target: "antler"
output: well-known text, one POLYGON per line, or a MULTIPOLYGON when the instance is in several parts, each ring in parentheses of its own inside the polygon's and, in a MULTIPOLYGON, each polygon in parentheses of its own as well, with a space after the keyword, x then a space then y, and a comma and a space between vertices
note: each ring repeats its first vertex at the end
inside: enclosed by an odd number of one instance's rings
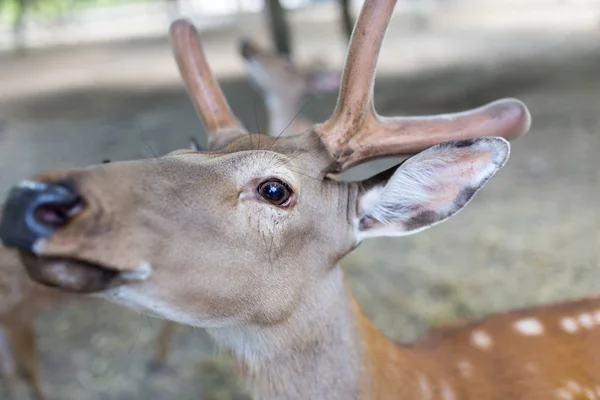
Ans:
POLYGON ((176 20, 171 24, 170 31, 174 54, 180 73, 197 112, 206 128, 208 139, 208 147, 212 149, 221 147, 239 137, 248 133, 242 126, 232 112, 217 82, 213 76, 204 55, 198 36, 198 32, 192 24, 185 20, 176 20))
POLYGON ((501 136, 511 141, 527 132, 530 126, 530 116, 526 106, 517 99, 505 99, 496 101, 479 108, 459 113, 418 117, 381 117, 374 110, 373 97, 374 76, 378 57, 387 28, 397 0, 366 0, 351 37, 336 107, 330 119, 323 123, 316 125, 314 129, 335 162, 330 167, 331 172, 341 172, 349 167, 374 158, 394 155, 411 154, 421 151, 435 144, 451 140, 463 140, 484 136, 501 136))

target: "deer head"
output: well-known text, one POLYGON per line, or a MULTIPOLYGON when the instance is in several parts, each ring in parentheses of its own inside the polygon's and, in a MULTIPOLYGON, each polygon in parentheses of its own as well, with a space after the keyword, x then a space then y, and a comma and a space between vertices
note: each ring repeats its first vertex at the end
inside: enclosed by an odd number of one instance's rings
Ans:
POLYGON ((373 83, 377 56, 396 1, 390 0, 366 1, 353 34, 341 82, 337 105, 330 119, 302 133, 277 139, 245 131, 232 113, 205 60, 195 29, 187 21, 175 21, 170 29, 175 56, 187 89, 208 133, 208 151, 180 150, 156 159, 108 163, 87 168, 49 171, 16 185, 9 194, 0 226, 0 237, 7 246, 19 249, 30 277, 42 283, 69 291, 100 294, 133 309, 186 324, 203 327, 277 324, 295 312, 310 287, 319 282, 349 252, 368 237, 409 235, 437 224, 458 213, 504 164, 509 154, 508 139, 514 139, 529 130, 530 118, 526 107, 518 100, 506 99, 461 113, 418 117, 380 117, 373 108, 373 83), (397 167, 361 182, 342 182, 330 179, 330 175, 371 159, 395 155, 414 155, 397 167))

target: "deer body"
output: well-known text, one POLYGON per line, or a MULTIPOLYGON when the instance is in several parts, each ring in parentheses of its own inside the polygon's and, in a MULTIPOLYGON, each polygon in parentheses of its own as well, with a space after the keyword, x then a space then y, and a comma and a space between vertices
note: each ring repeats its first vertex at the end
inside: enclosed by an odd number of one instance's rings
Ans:
POLYGON ((527 107, 516 99, 502 99, 468 111, 423 117, 382 117, 373 106, 374 73, 381 44, 396 1, 392 0, 365 1, 350 43, 335 110, 327 121, 293 134, 260 135, 247 132, 233 114, 209 68, 193 25, 179 20, 170 27, 175 57, 189 94, 208 134, 208 151, 178 150, 158 159, 111 163, 82 169, 48 171, 15 186, 9 194, 0 227, 0 237, 6 246, 17 249, 32 280, 70 292, 93 293, 140 312, 207 330, 219 347, 233 355, 257 399, 397 399, 414 400, 597 399, 596 379, 600 379, 600 367, 594 356, 598 300, 589 300, 498 314, 478 321, 460 322, 435 330, 414 344, 398 345, 385 338, 360 311, 338 263, 364 240, 377 237, 410 235, 442 223, 463 209, 483 186, 505 165, 510 153, 509 140, 528 132, 531 123, 527 107), (379 157, 411 155, 404 163, 359 182, 343 182, 330 177, 356 165, 379 157))
POLYGON ((266 328, 229 328, 207 329, 217 344, 237 359, 256 399, 294 399, 327 397, 333 399, 407 400, 526 399, 600 399, 600 364, 594 347, 600 340, 600 297, 496 314, 479 320, 459 322, 437 328, 410 344, 397 344, 384 337, 363 313, 344 278, 341 267, 336 266, 329 274, 324 284, 316 287, 309 298, 285 324, 266 328), (568 361, 571 374, 565 374, 561 365, 568 361))
POLYGON ((494 314, 476 321, 466 321, 447 325, 434 330, 411 346, 416 352, 444 367, 459 395, 457 399, 591 399, 600 399, 600 362, 595 352, 600 336, 600 298, 589 298, 494 314))

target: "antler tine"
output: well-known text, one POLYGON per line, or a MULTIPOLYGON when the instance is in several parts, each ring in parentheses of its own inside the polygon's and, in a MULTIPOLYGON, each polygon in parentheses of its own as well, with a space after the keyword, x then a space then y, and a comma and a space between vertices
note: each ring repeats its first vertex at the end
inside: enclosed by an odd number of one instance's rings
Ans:
POLYGON ((234 115, 210 69, 204 55, 198 36, 197 30, 189 21, 181 19, 173 22, 170 29, 173 51, 180 73, 195 107, 207 131, 209 149, 218 148, 247 133, 234 115))
POLYGON ((364 2, 361 12, 353 30, 346 58, 336 107, 331 118, 317 127, 317 131, 328 148, 336 148, 344 142, 347 135, 365 120, 369 118, 369 114, 374 114, 373 105, 373 88, 375 71, 379 54, 393 10, 396 4, 396 0, 369 0, 364 2))
POLYGON ((334 158, 335 162, 332 168, 332 172, 340 172, 352 166, 377 158, 389 156, 412 155, 440 143, 457 140, 467 140, 479 137, 491 136, 502 137, 508 140, 516 139, 528 131, 531 124, 531 118, 527 107, 520 101, 516 99, 501 99, 475 109, 456 113, 414 117, 382 117, 375 114, 355 130, 352 136, 347 138, 346 142, 335 149, 334 158))
MULTIPOLYGON (((373 122, 374 126, 365 125, 354 137, 351 145, 357 152, 354 158, 363 158, 381 157, 390 155, 413 154, 440 143, 452 140, 467 140, 479 137, 490 136, 502 137, 508 140, 513 140, 523 135, 530 129, 531 119, 528 109, 520 100, 508 98, 497 100, 486 105, 467 111, 429 116, 407 117, 384 117, 377 115, 373 122)), ((345 164, 352 164, 359 160, 346 159, 345 164)))
POLYGON ((342 83, 335 111, 329 120, 315 126, 314 130, 321 140, 333 160, 332 165, 328 166, 329 172, 340 172, 352 166, 375 158, 396 155, 410 155, 442 142, 453 140, 464 140, 485 136, 499 136, 509 140, 515 139, 528 131, 531 123, 529 111, 521 101, 514 99, 502 99, 472 110, 451 114, 416 117, 384 117, 377 115, 373 103, 373 90, 375 69, 380 49, 396 0, 367 0, 364 5, 353 32, 342 79, 342 83))

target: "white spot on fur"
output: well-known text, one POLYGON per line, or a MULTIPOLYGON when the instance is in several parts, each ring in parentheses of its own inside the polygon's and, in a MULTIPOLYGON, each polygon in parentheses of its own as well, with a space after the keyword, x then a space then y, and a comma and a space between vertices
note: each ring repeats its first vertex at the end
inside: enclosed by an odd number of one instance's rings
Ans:
POLYGON ((595 323, 600 325, 600 311, 596 311, 596 313, 595 311, 593 317, 595 321, 595 323))
POLYGON ((135 269, 131 271, 121 272, 119 275, 120 278, 127 281, 143 281, 149 278, 152 273, 152 268, 150 264, 145 262, 139 266, 135 269))
POLYGON ((428 400, 432 399, 432 395, 431 390, 427 381, 427 379, 424 375, 420 375, 418 379, 420 389, 421 393, 421 398, 424 400, 428 400))
MULTIPOLYGON (((582 386, 574 380, 567 381, 565 386, 556 390, 556 394, 558 398, 563 399, 580 399, 582 394, 586 399, 591 400, 597 400, 598 398, 592 387, 588 387, 582 386)), ((600 393, 600 386, 597 386, 596 389, 597 393, 600 393)))
POLYGON ((455 400, 455 394, 454 392, 447 382, 443 382, 441 385, 441 396, 442 400, 455 400))
POLYGON ((514 324, 514 327, 517 331, 526 336, 537 336, 543 334, 544 329, 541 323, 538 319, 534 318, 525 318, 527 319, 522 319, 518 321, 514 324))
POLYGON ((47 240, 43 238, 40 238, 35 241, 32 246, 31 251, 36 255, 40 255, 43 251, 47 244, 47 240))
POLYGON ((573 396, 568 390, 560 388, 555 391, 556 396, 558 399, 567 400, 572 400, 573 398, 573 396))
POLYGON ((587 313, 584 313, 579 315, 578 319, 580 324, 585 328, 589 329, 593 327, 594 325, 593 318, 591 314, 587 313))
POLYGON ((486 350, 492 347, 492 339, 489 334, 482 330, 476 330, 472 332, 471 337, 471 343, 476 347, 486 350))
POLYGON ((566 383, 567 387, 573 392, 577 394, 577 393, 581 393, 581 388, 579 384, 576 382, 571 380, 566 383))
POLYGON ((465 378, 470 378, 472 375, 472 366, 470 362, 466 361, 460 361, 458 364, 459 371, 462 377, 465 378))
POLYGON ((563 330, 568 333, 573 333, 577 332, 579 328, 578 327, 577 323, 573 318, 569 317, 565 317, 560 320, 560 324, 563 330))

